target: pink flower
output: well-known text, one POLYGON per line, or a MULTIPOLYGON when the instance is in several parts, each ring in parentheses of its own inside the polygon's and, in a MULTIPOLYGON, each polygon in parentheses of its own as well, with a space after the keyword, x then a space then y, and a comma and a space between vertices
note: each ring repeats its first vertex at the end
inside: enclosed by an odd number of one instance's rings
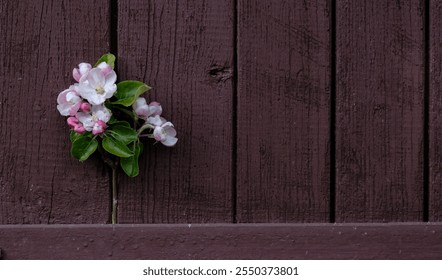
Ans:
POLYGON ((78 93, 75 90, 75 86, 73 85, 59 94, 57 100, 57 104, 58 102, 57 108, 61 115, 66 116, 74 116, 78 111, 80 107, 81 102, 81 98, 80 98, 78 93))
POLYGON ((86 63, 80 63, 79 66, 79 68, 74 68, 73 71, 73 78, 78 82, 79 82, 81 78, 87 74, 92 68, 92 67, 90 64, 86 63))
POLYGON ((103 104, 106 100, 112 97, 117 88, 115 83, 117 78, 115 71, 112 70, 105 76, 100 68, 94 68, 81 78, 76 90, 80 95, 82 97, 87 100, 90 104, 95 105, 99 105, 103 104))
POLYGON ((80 112, 76 114, 77 119, 81 122, 83 126, 86 131, 91 131, 94 135, 103 133, 107 127, 106 123, 110 120, 111 114, 110 110, 105 107, 106 106, 100 105, 92 106, 90 113, 80 112))
POLYGON ((166 122, 160 126, 156 126, 153 133, 154 139, 160 142, 164 145, 169 147, 173 146, 177 143, 178 139, 174 136, 176 136, 176 131, 174 128, 173 124, 169 122, 166 122))

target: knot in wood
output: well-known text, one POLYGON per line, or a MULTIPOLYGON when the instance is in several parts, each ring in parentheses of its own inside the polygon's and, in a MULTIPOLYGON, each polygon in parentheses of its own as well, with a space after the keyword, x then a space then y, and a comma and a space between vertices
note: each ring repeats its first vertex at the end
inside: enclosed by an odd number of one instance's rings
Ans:
POLYGON ((208 71, 208 75, 209 75, 218 83, 227 81, 227 80, 232 78, 233 72, 230 66, 223 66, 215 64, 213 64, 208 71))

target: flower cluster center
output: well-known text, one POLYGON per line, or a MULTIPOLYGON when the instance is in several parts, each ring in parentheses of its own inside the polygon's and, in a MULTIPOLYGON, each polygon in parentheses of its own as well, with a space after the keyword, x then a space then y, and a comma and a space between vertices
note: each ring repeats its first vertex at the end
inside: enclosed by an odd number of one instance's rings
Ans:
POLYGON ((101 86, 97 86, 96 89, 95 88, 97 94, 103 95, 105 92, 104 88, 102 87, 104 86, 99 85, 101 86))

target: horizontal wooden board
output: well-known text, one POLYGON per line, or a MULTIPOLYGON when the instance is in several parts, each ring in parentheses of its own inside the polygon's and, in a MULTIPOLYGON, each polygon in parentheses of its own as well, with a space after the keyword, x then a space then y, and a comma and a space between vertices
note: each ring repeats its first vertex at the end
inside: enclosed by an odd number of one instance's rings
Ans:
POLYGON ((406 223, 393 223, 391 224, 248 224, 236 225, 230 224, 182 225, 63 225, 45 226, 31 225, 27 226, 11 225, 0 226, 0 247, 3 259, 438 259, 442 258, 442 224, 406 223))

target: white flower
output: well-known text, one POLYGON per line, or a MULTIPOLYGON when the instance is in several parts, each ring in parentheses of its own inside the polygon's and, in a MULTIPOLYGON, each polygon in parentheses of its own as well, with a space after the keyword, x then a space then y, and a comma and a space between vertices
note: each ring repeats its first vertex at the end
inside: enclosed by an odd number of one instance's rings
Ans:
POLYGON ((155 116, 160 115, 161 115, 162 111, 162 107, 159 102, 154 101, 152 102, 147 106, 149 106, 149 110, 150 114, 155 116))
POLYGON ((156 115, 160 115, 162 113, 162 109, 161 105, 157 102, 151 102, 148 106, 146 101, 144 97, 139 97, 134 103, 133 105, 132 105, 135 112, 139 118, 147 120, 147 118, 153 115, 156 116, 156 115))
POLYGON ((100 105, 104 103, 108 99, 112 97, 117 88, 115 83, 117 78, 115 71, 111 70, 107 75, 104 75, 102 69, 98 68, 93 68, 84 76, 80 80, 80 82, 76 88, 77 92, 92 105, 100 105))
POLYGON ((176 136, 176 131, 174 128, 172 123, 168 122, 166 122, 160 126, 156 126, 154 130, 153 135, 155 139, 156 140, 169 147, 173 146, 177 143, 178 139, 174 136, 176 136))
POLYGON ((165 123, 167 122, 166 119, 163 118, 158 115, 157 115, 153 117, 148 117, 146 121, 148 121, 146 122, 155 126, 160 126, 165 123))
POLYGON ((105 107, 106 106, 100 105, 96 105, 91 107, 91 112, 89 113, 80 112, 76 114, 77 119, 81 122, 86 131, 91 131, 94 135, 98 134, 103 133, 106 127, 107 127, 106 123, 110 120, 111 114, 110 110, 105 107))
POLYGON ((78 94, 75 90, 75 86, 73 85, 59 94, 57 100, 57 104, 58 102, 57 108, 61 115, 66 116, 74 116, 78 111, 80 107, 82 101, 78 94))
POLYGON ((145 98, 141 97, 138 97, 132 106, 134 110, 134 111, 137 115, 139 117, 143 119, 147 118, 149 115, 149 107, 146 102, 145 98))

